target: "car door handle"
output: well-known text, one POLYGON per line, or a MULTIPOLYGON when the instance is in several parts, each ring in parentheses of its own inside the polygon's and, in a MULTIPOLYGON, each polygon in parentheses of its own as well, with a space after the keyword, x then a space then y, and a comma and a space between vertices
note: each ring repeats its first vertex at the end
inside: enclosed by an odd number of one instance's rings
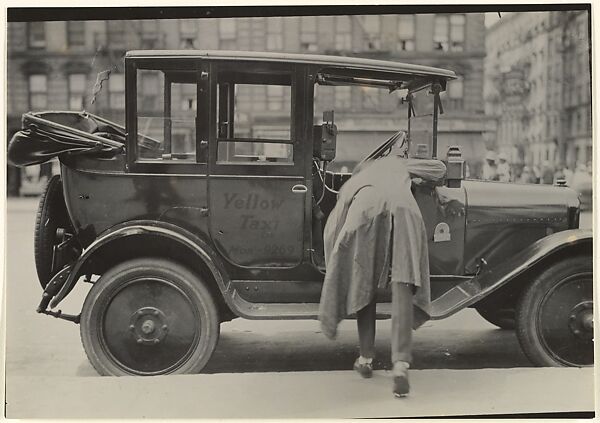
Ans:
POLYGON ((302 184, 297 184, 292 187, 291 190, 294 193, 306 193, 308 190, 306 186, 302 184))

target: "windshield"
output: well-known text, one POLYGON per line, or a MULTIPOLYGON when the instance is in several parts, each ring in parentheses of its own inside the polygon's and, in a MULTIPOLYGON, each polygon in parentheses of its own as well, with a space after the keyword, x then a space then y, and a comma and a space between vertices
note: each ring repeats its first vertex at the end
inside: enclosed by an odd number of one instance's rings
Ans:
POLYGON ((412 93, 412 109, 411 116, 409 120, 409 156, 416 158, 432 158, 433 154, 433 121, 434 95, 430 93, 430 89, 426 88, 417 92, 412 93))
POLYGON ((409 115, 408 90, 403 88, 393 90, 357 84, 315 85, 314 98, 314 125, 319 125, 323 123, 322 115, 324 111, 335 111, 335 123, 337 127, 337 146, 334 160, 328 163, 328 169, 338 172, 351 172, 360 161, 375 159, 393 151, 404 156, 403 150, 408 147, 408 156, 414 158, 433 158, 434 154, 433 132, 434 96, 431 92, 431 86, 412 92, 412 108, 409 115), (373 125, 374 115, 387 115, 389 119, 379 119, 377 126, 373 125), (400 136, 399 132, 404 132, 407 136, 400 136), (354 109, 358 104, 360 113, 354 109))

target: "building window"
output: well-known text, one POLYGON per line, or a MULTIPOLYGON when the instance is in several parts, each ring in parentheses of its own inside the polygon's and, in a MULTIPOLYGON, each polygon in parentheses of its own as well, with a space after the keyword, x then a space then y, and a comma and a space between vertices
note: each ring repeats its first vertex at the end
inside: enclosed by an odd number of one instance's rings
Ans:
POLYGON ((462 99, 464 94, 464 88, 463 79, 459 77, 460 78, 458 78, 454 80, 448 81, 447 86, 448 84, 447 90, 448 88, 448 97, 451 99, 462 99))
POLYGON ((141 47, 144 49, 156 49, 161 47, 158 44, 159 34, 159 30, 158 21, 154 20, 142 20, 141 23, 141 47))
POLYGON ((278 51, 283 50, 283 19, 280 17, 271 17, 267 19, 267 50, 273 50, 278 51))
POLYGON ((236 21, 232 19, 222 19, 218 21, 219 47, 219 48, 231 50, 236 48, 236 36, 237 34, 236 21))
POLYGON ((68 74, 68 82, 69 104, 69 110, 79 110, 84 108, 84 103, 86 84, 86 75, 80 73, 68 74))
POLYGON ((45 22, 36 22, 34 23, 28 23, 27 27, 28 47, 33 48, 40 49, 46 47, 45 26, 45 22))
POLYGON ((335 101, 335 108, 340 109, 351 109, 352 92, 352 88, 348 86, 341 86, 339 87, 335 87, 334 97, 335 101))
POLYGON ((163 101, 162 97, 159 100, 159 94, 162 94, 161 86, 163 81, 159 81, 159 72, 152 70, 138 70, 138 88, 140 91, 138 94, 138 109, 145 111, 152 111, 158 109, 158 100, 163 101))
POLYGON ((47 75, 43 74, 33 74, 29 76, 29 108, 32 110, 39 110, 47 108, 47 75))
POLYGON ((109 105, 111 109, 125 109, 125 81, 124 74, 112 73, 108 81, 109 95, 109 105))
POLYGON ((435 17, 434 34, 434 50, 449 51, 464 51, 465 29, 465 15, 455 14, 457 15, 438 15, 435 17))
POLYGON ((81 21, 71 21, 67 23, 67 43, 69 47, 80 47, 85 45, 85 23, 81 21))
POLYGON ((198 28, 196 20, 185 19, 181 19, 179 23, 181 42, 180 41, 181 48, 195 48, 194 44, 197 37, 198 28))
POLYGON ((267 106, 268 110, 273 111, 279 111, 283 110, 284 106, 285 88, 289 89, 290 88, 279 85, 266 85, 267 93, 267 106))
POLYGON ((352 50, 352 31, 351 33, 352 24, 351 17, 347 16, 335 16, 335 49, 343 51, 352 50))
POLYGON ((464 96, 464 81, 462 77, 458 77, 458 78, 454 80, 448 81, 447 86, 447 96, 449 104, 449 109, 462 109, 464 106, 463 100, 464 96))
POLYGON ((300 18, 300 46, 302 50, 307 51, 318 51, 317 36, 317 18, 313 16, 306 16, 300 18))
POLYGON ((182 36, 190 36, 195 37, 197 33, 198 29, 196 20, 185 19, 181 19, 183 20, 180 20, 180 31, 182 36))
POLYGON ((224 19, 218 21, 219 35, 220 40, 236 40, 236 21, 232 19, 224 19))
POLYGON ((154 38, 158 36, 158 21, 156 20, 143 20, 142 22, 141 20, 142 37, 145 38, 154 38))
POLYGON ((361 87, 362 95, 362 110, 379 110, 379 97, 380 89, 371 87, 361 87))
POLYGON ((108 48, 112 47, 123 48, 125 45, 125 38, 127 21, 115 20, 107 21, 107 26, 108 32, 107 31, 108 44, 108 48))
POLYGON ((413 51, 415 48, 415 44, 414 40, 415 36, 415 15, 400 15, 398 21, 398 51, 413 51))
POLYGON ((194 95, 188 95, 183 97, 181 104, 181 110, 186 111, 193 111, 197 110, 197 101, 194 95))
POLYGON ((444 15, 439 15, 435 17, 434 32, 434 50, 449 51, 449 17, 444 15))
POLYGON ((364 34, 365 38, 366 46, 368 50, 375 50, 380 48, 381 28, 381 21, 380 16, 374 15, 369 15, 364 17, 364 34))
POLYGON ((455 15, 450 15, 450 51, 464 51, 465 31, 465 24, 466 20, 465 15, 459 14, 455 15))

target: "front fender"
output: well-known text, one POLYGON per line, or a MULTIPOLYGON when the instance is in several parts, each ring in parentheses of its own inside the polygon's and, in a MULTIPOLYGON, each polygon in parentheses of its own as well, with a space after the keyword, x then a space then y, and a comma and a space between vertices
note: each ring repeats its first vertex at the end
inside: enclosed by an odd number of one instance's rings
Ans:
POLYGON ((456 312, 477 302, 541 262, 554 259, 560 260, 560 258, 582 247, 586 254, 589 250, 590 261, 592 257, 592 247, 593 239, 591 230, 574 229, 559 232, 542 238, 512 257, 491 268, 485 268, 475 277, 456 286, 435 300, 432 304, 432 318, 437 319, 444 318, 456 312))
POLYGON ((169 239, 178 242, 195 253, 211 271, 222 293, 226 293, 229 288, 229 280, 218 257, 203 240, 180 227, 164 222, 136 221, 121 224, 109 229, 102 234, 87 247, 73 265, 72 269, 63 286, 50 303, 50 307, 55 308, 73 288, 82 272, 86 263, 93 257, 95 252, 114 241, 133 236, 142 235, 152 235, 169 239))

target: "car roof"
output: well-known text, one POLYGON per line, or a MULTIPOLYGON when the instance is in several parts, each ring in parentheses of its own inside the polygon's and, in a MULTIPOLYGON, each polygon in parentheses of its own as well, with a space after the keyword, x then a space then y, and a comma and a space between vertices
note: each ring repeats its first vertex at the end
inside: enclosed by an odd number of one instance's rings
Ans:
POLYGON ((361 71, 369 71, 373 73, 381 72, 383 77, 388 77, 392 74, 400 80, 412 79, 422 77, 445 80, 455 79, 456 75, 454 71, 421 65, 390 61, 378 60, 355 57, 307 54, 271 52, 228 51, 208 50, 135 50, 127 52, 126 57, 135 58, 191 58, 221 60, 294 63, 361 71))

